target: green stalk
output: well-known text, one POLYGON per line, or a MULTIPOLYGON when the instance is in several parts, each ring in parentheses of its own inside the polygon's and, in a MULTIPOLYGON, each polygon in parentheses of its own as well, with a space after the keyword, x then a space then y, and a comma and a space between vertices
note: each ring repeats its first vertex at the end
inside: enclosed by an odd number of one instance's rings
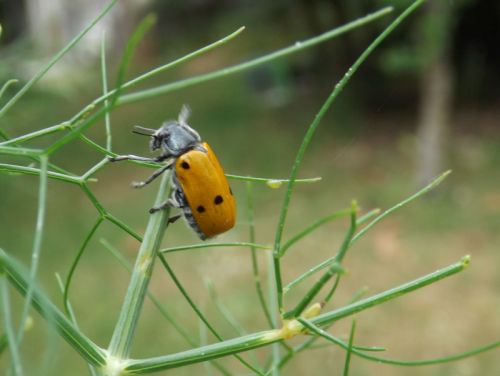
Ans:
POLYGON ((222 243, 214 242, 212 243, 201 243, 188 245, 178 246, 166 248, 160 250, 161 253, 168 253, 182 251, 186 251, 196 249, 214 248, 223 247, 251 247, 254 249, 271 249, 272 247, 265 245, 252 242, 224 242, 222 243))
MULTIPOLYGON (((103 93, 103 96, 107 97, 108 91, 108 79, 107 75, 106 52, 106 42, 105 31, 103 31, 101 38, 101 77, 103 93)), ((112 142, 112 136, 110 115, 108 111, 105 115, 105 122, 106 144, 106 150, 111 152, 112 142)), ((108 99, 104 99, 104 107, 108 106, 108 99)))
MULTIPOLYGON (((47 321, 49 325, 53 326, 68 343, 89 363, 96 366, 101 366, 105 364, 105 358, 104 351, 91 341, 83 332, 79 331, 69 319, 41 292, 35 287, 32 292, 32 299, 31 304, 47 321)), ((29 272, 18 264, 15 260, 2 250, 0 248, 0 270, 5 273, 13 286, 25 297, 30 286, 34 285, 33 281, 29 281, 29 272)))
MULTIPOLYGON (((469 357, 500 347, 500 340, 492 343, 485 345, 460 353, 449 356, 420 360, 402 360, 375 356, 362 351, 383 351, 384 349, 370 347, 366 348, 359 346, 353 346, 351 352, 355 355, 361 358, 383 364, 387 364, 401 366, 407 366, 411 367, 416 366, 423 366, 439 364, 460 360, 469 357)), ((315 338, 322 337, 332 343, 336 344, 346 350, 348 349, 349 345, 313 324, 308 320, 300 319, 298 320, 312 333, 313 333, 319 336, 315 338)))
POLYGON ((356 302, 338 309, 318 316, 310 320, 314 324, 318 326, 324 326, 356 313, 413 291, 421 288, 462 271, 467 267, 470 262, 470 256, 464 256, 460 261, 449 266, 412 281, 356 302))
POLYGON ((353 320, 351 327, 349 338, 348 346, 346 354, 346 358, 345 360, 344 367, 343 376, 348 376, 349 374, 349 369, 352 351, 353 351, 353 343, 356 326, 356 322, 357 321, 353 320))
MULTIPOLYGON (((283 339, 283 335, 280 330, 272 330, 252 334, 174 354, 141 360, 128 360, 124 371, 133 374, 149 373, 171 368, 179 367, 225 356, 253 349, 275 343, 283 339)), ((417 279, 355 303, 310 319, 308 322, 315 326, 324 326, 361 311, 421 288, 462 271, 468 264, 470 260, 469 256, 465 256, 461 261, 417 279)), ((306 327, 299 318, 296 323, 302 326, 304 331, 306 327)), ((272 369, 277 370, 278 366, 272 369)))
MULTIPOLYGON (((150 215, 149 221, 136 260, 127 292, 113 334, 108 350, 111 356, 118 358, 124 358, 128 356, 131 343, 133 339, 140 313, 144 300, 158 250, 168 223, 167 222, 170 210, 166 208, 150 215)), ((158 193, 155 202, 155 206, 159 205, 168 199, 170 191, 170 173, 165 173, 162 179, 158 193)))
POLYGON ((257 250, 255 244, 256 235, 255 232, 254 211, 253 198, 253 183, 247 180, 246 185, 247 211, 247 216, 249 236, 249 240, 254 245, 250 245, 252 265, 252 269, 254 280, 256 290, 260 305, 270 327, 274 328, 273 322, 269 308, 265 299, 262 285, 257 256, 257 250))
POLYGON ((118 102, 121 105, 135 102, 167 93, 218 78, 241 72, 282 57, 311 47, 318 44, 339 36, 345 33, 356 29, 386 15, 392 11, 392 7, 387 7, 378 11, 341 26, 318 36, 303 41, 299 41, 291 46, 282 49, 258 58, 239 64, 208 73, 156 87, 136 92, 122 96, 118 102))
POLYGON ((95 222, 89 233, 88 233, 81 246, 70 268, 66 281, 64 285, 63 294, 63 301, 65 309, 67 316, 71 318, 70 308, 69 303, 69 290, 74 273, 79 262, 88 244, 95 233, 104 219, 104 218, 101 214, 95 222))
POLYGON ((280 259, 283 255, 280 248, 284 228, 295 180, 304 155, 307 148, 310 143, 315 132, 322 119, 331 106, 333 102, 343 90, 353 75, 369 56, 388 35, 425 0, 418 0, 410 6, 399 16, 369 45, 352 65, 345 74, 335 86, 333 90, 316 115, 309 127, 300 146, 290 173, 290 178, 284 198, 277 227, 274 245, 274 263, 275 275, 277 288, 278 304, 280 308, 280 313, 283 309, 283 297, 282 284, 280 272, 280 259))
POLYGON ((11 315, 11 307, 7 279, 4 273, 0 273, 0 285, 1 303, 4 327, 6 332, 2 339, 5 347, 9 346, 12 368, 15 375, 22 375, 23 373, 21 358, 19 351, 19 347, 14 330, 14 324, 11 315))
POLYGON ((40 156, 40 174, 38 200, 38 205, 35 232, 31 257, 30 278, 30 283, 27 290, 25 302, 21 314, 17 336, 18 345, 22 340, 25 331, 24 330, 25 323, 28 317, 31 300, 39 264, 41 252, 41 247, 44 229, 47 193, 47 176, 48 158, 45 156, 40 156))
MULTIPOLYGON (((36 168, 16 165, 6 164, 0 163, 0 172, 16 173, 39 176, 41 174, 41 170, 36 168)), ((52 179, 66 182, 74 184, 78 184, 78 185, 82 183, 82 178, 50 171, 47 171, 47 177, 52 179)))

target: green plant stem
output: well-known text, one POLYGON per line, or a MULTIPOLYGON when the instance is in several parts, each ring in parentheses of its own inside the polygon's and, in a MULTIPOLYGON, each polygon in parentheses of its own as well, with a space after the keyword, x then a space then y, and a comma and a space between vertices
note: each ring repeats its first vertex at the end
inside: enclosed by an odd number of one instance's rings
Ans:
POLYGON ((438 186, 451 172, 451 170, 448 170, 436 178, 430 183, 426 186, 411 196, 385 211, 378 216, 371 222, 362 229, 353 237, 352 242, 353 243, 358 240, 363 236, 375 225, 383 219, 421 196, 427 193, 438 186))
MULTIPOLYGON (((358 346, 353 346, 352 353, 357 356, 364 359, 374 361, 378 363, 402 366, 423 366, 439 364, 460 360, 469 357, 500 347, 500 340, 492 343, 485 345, 460 353, 449 356, 429 359, 410 361, 380 357, 364 353, 359 350, 369 351, 358 346)), ((299 319, 302 324, 312 333, 324 338, 330 342, 334 343, 347 350, 348 346, 345 342, 335 337, 308 321, 309 320, 299 319)))
MULTIPOLYGON (((282 339, 281 330, 271 330, 261 332, 182 352, 165 356, 141 360, 128 360, 125 368, 126 372, 133 374, 152 372, 199 362, 245 351, 274 343, 282 339)), ((464 257, 461 261, 410 282, 339 309, 321 315, 308 321, 317 326, 324 326, 348 316, 421 288, 457 273, 463 270, 469 262, 469 257, 464 257)), ((36 290, 33 294, 33 306, 56 327, 63 337, 67 341, 93 365, 102 366, 105 362, 103 352, 79 331, 72 324, 43 294, 36 290)), ((4 252, 0 250, 0 266, 13 284, 22 294, 26 294, 28 283, 26 277, 28 273, 24 271, 4 252)))
MULTIPOLYGON (((187 330, 183 327, 176 321, 171 313, 161 304, 159 299, 152 293, 148 289, 147 296, 155 306, 163 317, 170 323, 181 336, 185 339, 187 343, 193 347, 198 347, 200 344, 188 334, 187 330)), ((132 265, 122 256, 120 252, 103 239, 101 239, 101 242, 104 246, 119 262, 127 271, 132 272, 132 265)), ((214 366, 221 371, 224 375, 230 375, 230 373, 221 365, 217 362, 213 361, 214 366)))
MULTIPOLYGON (((350 210, 351 219, 350 226, 338 251, 332 258, 328 259, 329 262, 327 266, 330 266, 330 268, 336 264, 338 269, 351 243, 352 239, 357 227, 356 213, 357 207, 354 201, 350 210)), ((319 270, 317 266, 312 268, 295 279, 284 288, 284 292, 288 292, 292 288, 301 282, 314 273, 314 271, 319 270)), ((327 277, 331 272, 331 268, 319 281, 324 280, 325 283, 330 279, 327 277)), ((322 287, 315 284, 312 289, 319 287, 320 288, 322 287)), ((300 315, 296 313, 294 308, 295 317, 296 316, 300 315)), ((321 266, 324 262, 320 264, 321 266)), ((318 292, 319 290, 315 291, 318 292)))
POLYGON ((39 71, 4 105, 0 111, 0 118, 4 116, 7 111, 37 82, 41 79, 50 68, 56 63, 70 50, 78 43, 80 39, 98 23, 101 18, 108 13, 118 0, 112 0, 99 14, 88 26, 84 29, 68 44, 62 49, 39 71))
POLYGON ((0 99, 1 99, 9 87, 13 84, 17 83, 20 80, 14 79, 11 79, 7 80, 0 90, 0 99))
POLYGON ((349 369, 352 351, 353 349, 353 343, 356 326, 356 321, 354 320, 352 321, 348 344, 344 366, 343 376, 348 376, 349 374, 349 369))
MULTIPOLYGON (((32 293, 32 305, 47 321, 49 325, 53 326, 68 343, 89 363, 96 366, 101 366, 105 364, 105 359, 104 352, 72 324, 56 306, 41 292, 35 287, 32 293)), ((7 253, 0 249, 0 268, 7 276, 12 285, 24 296, 26 296, 29 288, 36 284, 29 279, 29 272, 22 267, 12 258, 7 253)))
POLYGON ((343 272, 344 270, 338 263, 334 263, 316 282, 307 292, 299 302, 294 309, 283 314, 283 319, 289 319, 297 317, 301 315, 303 311, 307 308, 314 298, 319 292, 324 285, 335 275, 340 272, 343 272))
MULTIPOLYGON (((7 279, 4 273, 0 273, 0 285, 1 303, 4 327, 6 332, 2 339, 4 339, 4 346, 9 346, 12 367, 15 375, 22 375, 23 373, 22 365, 18 343, 14 330, 14 324, 11 315, 11 309, 7 279)), ((1 248, 0 252, 3 252, 1 248)))
POLYGON ((265 245, 252 242, 225 242, 221 243, 215 242, 213 243, 202 243, 187 245, 171 247, 165 248, 160 250, 161 253, 168 253, 198 249, 212 248, 225 247, 251 247, 254 249, 271 249, 272 247, 265 245))
POLYGON ((25 323, 28 317, 31 300, 39 264, 44 227, 47 195, 47 176, 48 158, 45 156, 40 156, 40 174, 38 198, 38 204, 36 224, 31 258, 30 281, 33 283, 28 286, 26 297, 21 316, 17 333, 17 341, 20 345, 24 334, 25 323))
MULTIPOLYGON (((275 270, 279 271, 279 260, 282 255, 280 247, 284 228, 295 180, 305 152, 319 124, 333 102, 342 91, 353 75, 367 58, 386 37, 408 16, 424 1, 417 1, 410 6, 387 27, 361 54, 335 86, 333 90, 316 115, 309 127, 300 146, 290 174, 290 181, 288 184, 281 210, 277 228, 274 245, 274 254, 275 270)), ((283 305, 283 292, 281 289, 280 273, 276 273, 278 302, 281 313, 283 305)))
POLYGON ((42 150, 38 149, 29 148, 15 147, 4 146, 0 146, 0 156, 1 154, 8 155, 21 156, 34 157, 38 157, 43 154, 44 154, 42 150))
MULTIPOLYGON (((101 78, 102 84, 103 96, 106 97, 108 93, 108 79, 107 75, 106 52, 106 35, 104 30, 101 37, 101 48, 100 53, 101 61, 101 78)), ((108 111, 105 115, 105 123, 106 145, 106 150, 111 152, 112 146, 112 136, 110 115, 108 111)), ((104 99, 104 105, 105 107, 109 105, 108 99, 104 99)))
MULTIPOLYGON (((156 255, 168 223, 168 219, 170 210, 166 208, 150 215, 149 220, 143 240, 140 247, 127 292, 113 334, 108 350, 111 356, 121 359, 127 357, 129 352, 131 343, 133 339, 138 320, 151 276, 156 255)), ((155 206, 159 205, 164 202, 168 197, 170 192, 169 183, 171 174, 167 173, 162 178, 160 186, 155 202, 155 206)))
POLYGON ((69 290, 74 273, 79 262, 88 244, 104 219, 103 215, 100 215, 94 224, 84 240, 70 268, 63 291, 63 300, 65 309, 67 316, 71 318, 71 314, 69 304, 69 290))
MULTIPOLYGON (((6 164, 0 163, 0 172, 16 173, 39 176, 41 174, 41 170, 37 168, 32 167, 28 167, 16 165, 6 164)), ((66 182, 78 185, 82 183, 82 178, 50 171, 47 171, 47 177, 52 179, 66 182)))
MULTIPOLYGON (((189 295, 179 280, 163 254, 159 253, 158 256, 162 264, 174 283, 198 317, 204 323, 207 328, 220 342, 224 340, 210 323, 203 313, 194 302, 189 295)), ((238 355, 234 356, 245 366, 257 374, 261 374, 262 373, 238 355)))
POLYGON ((310 320, 312 323, 318 326, 324 326, 330 323, 351 315, 358 312, 382 303, 433 283, 462 271, 467 267, 470 261, 470 256, 465 256, 460 261, 442 269, 436 271, 425 276, 383 292, 361 300, 333 311, 318 316, 310 320))
POLYGON ((126 104, 154 97, 214 79, 241 72, 282 57, 303 50, 341 35, 345 33, 358 28, 388 14, 392 11, 392 7, 387 7, 378 11, 353 21, 320 35, 301 42, 297 42, 291 46, 252 60, 205 74, 163 85, 157 87, 136 92, 122 96, 118 102, 119 105, 126 104))
POLYGON ((304 229, 300 231, 295 235, 293 236, 283 244, 281 248, 282 254, 285 254, 290 247, 301 239, 308 235, 315 230, 323 225, 328 223, 334 220, 350 215, 352 209, 344 209, 331 214, 321 218, 308 226, 304 229))
MULTIPOLYGON (((67 129, 72 129, 75 125, 84 118, 100 104, 104 103, 104 108, 112 108, 108 105, 105 102, 117 93, 117 89, 114 89, 101 96, 85 107, 68 121, 21 136, 17 138, 8 140, 5 144, 17 143, 67 129)), ((152 70, 123 84, 120 89, 125 90, 168 69, 172 68, 184 62, 186 62, 198 56, 224 44, 228 42, 244 30, 244 26, 235 32, 211 44, 189 54, 181 58, 152 70)), ((104 110, 102 114, 106 113, 104 110)), ((4 138, 7 139, 6 135, 4 138)))
MULTIPOLYGON (((282 339, 281 330, 271 330, 253 334, 174 354, 142 360, 130 360, 125 369, 128 373, 135 374, 153 372, 200 362, 249 350, 274 343, 282 339)), ((324 326, 361 311, 401 296, 455 274, 463 270, 469 264, 469 257, 465 256, 461 261, 410 282, 339 309, 321 315, 307 321, 316 326, 324 326)), ((306 325, 302 324, 305 330, 306 325)), ((303 319, 299 318, 299 322, 303 319)))
MULTIPOLYGON (((277 188, 284 183, 288 183, 289 179, 265 178, 257 177, 245 176, 230 174, 224 174, 229 179, 250 182, 264 183, 269 186, 273 188, 277 188)), ((297 183, 313 183, 321 181, 322 177, 316 177, 312 178, 295 179, 297 183)))
POLYGON ((1 143, 0 142, 0 146, 14 145, 34 139, 43 136, 48 135, 62 131, 71 129, 72 125, 68 122, 64 122, 59 124, 41 129, 36 131, 13 138, 7 140, 1 143))
MULTIPOLYGON (((441 183, 452 171, 447 171, 438 177, 425 187, 406 199, 402 201, 380 214, 356 234, 353 234, 349 247, 363 236, 376 224, 389 215, 400 209, 414 200, 427 193, 441 183)), ((327 267, 339 257, 339 252, 337 254, 326 260, 318 264, 294 280, 283 289, 287 291, 294 286, 313 274, 327 267)), ((371 211, 363 216, 357 221, 356 226, 357 227, 375 215, 378 211, 378 209, 371 211)))
POLYGON ((261 281, 261 277, 258 264, 257 251, 255 244, 256 238, 255 229, 253 195, 253 182, 247 180, 246 185, 247 211, 247 217, 249 236, 249 240, 252 245, 250 245, 252 266, 252 271, 256 290, 260 305, 270 327, 274 328, 273 322, 269 308, 265 299, 261 281))

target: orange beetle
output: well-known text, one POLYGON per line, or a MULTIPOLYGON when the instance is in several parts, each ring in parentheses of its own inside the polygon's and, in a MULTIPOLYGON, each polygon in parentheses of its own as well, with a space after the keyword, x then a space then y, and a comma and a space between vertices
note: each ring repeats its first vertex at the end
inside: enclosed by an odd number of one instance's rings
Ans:
MULTIPOLYGON (((211 148, 206 142, 202 143, 199 134, 186 123, 190 112, 187 106, 183 106, 177 121, 167 121, 157 130, 140 127, 136 127, 135 133, 151 136, 150 147, 152 151, 161 148, 162 152, 158 157, 149 158, 132 155, 127 155, 110 158, 112 161, 127 160, 153 161, 158 162, 169 160, 174 160, 160 168, 144 182, 133 183, 134 187, 140 188, 150 183, 168 169, 174 168, 172 183, 174 188, 172 195, 165 203, 150 209, 150 214, 170 206, 182 209, 185 219, 202 240, 213 237, 234 227, 236 215, 236 204, 232 192, 219 161, 211 148)), ((180 215, 169 218, 169 222, 174 222, 180 215)))

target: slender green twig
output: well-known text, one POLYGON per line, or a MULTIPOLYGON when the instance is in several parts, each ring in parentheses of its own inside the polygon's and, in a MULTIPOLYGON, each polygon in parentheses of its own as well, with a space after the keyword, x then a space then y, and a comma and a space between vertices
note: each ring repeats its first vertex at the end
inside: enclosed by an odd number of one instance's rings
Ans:
POLYGON ((351 354, 353 350, 353 343, 356 326, 356 322, 357 321, 353 320, 351 326, 348 345, 346 353, 346 357, 345 361, 344 366, 343 376, 348 376, 349 374, 349 370, 351 358, 351 354))
MULTIPOLYGON (((16 165, 6 164, 0 163, 0 171, 12 173, 19 173, 23 174, 39 176, 41 174, 41 170, 37 168, 32 167, 28 167, 16 165)), ((82 180, 80 177, 77 177, 60 173, 49 171, 47 171, 47 177, 56 180, 58 180, 74 184, 81 184, 82 180)))
MULTIPOLYGON (((210 332, 220 341, 223 341, 223 339, 220 335, 210 323, 206 317, 203 313, 194 302, 189 295, 179 280, 163 254, 160 253, 158 254, 160 261, 171 278, 174 283, 198 317, 205 325, 210 332)), ((251 370, 257 374, 261 375, 262 373, 238 355, 234 356, 244 365, 251 370)))
POLYGON ((187 245, 171 247, 165 248, 160 250, 161 253, 169 253, 173 252, 186 251, 196 249, 214 248, 223 247, 251 247, 254 249, 271 249, 272 247, 265 245, 252 242, 221 242, 223 243, 216 242, 211 243, 202 243, 187 245))
POLYGON ((289 319, 297 317, 301 315, 303 311, 307 308, 314 298, 319 292, 324 285, 336 274, 344 272, 344 269, 338 263, 334 263, 314 284, 306 293, 299 302, 294 309, 283 314, 283 319, 289 319))
MULTIPOLYGON (((110 106, 105 104, 105 101, 116 95, 117 89, 115 89, 108 92, 95 100, 84 108, 69 120, 56 125, 39 130, 17 138, 8 140, 5 144, 16 143, 43 136, 49 134, 67 129, 71 129, 79 122, 89 115, 99 104, 104 103, 104 108, 111 108, 110 106)), ((123 91, 158 74, 166 70, 188 61, 196 57, 228 42, 239 34, 244 28, 242 27, 235 32, 211 44, 169 63, 168 63, 131 80, 125 83, 121 87, 123 91)), ((101 111, 100 115, 106 114, 106 111, 101 111)), ((9 139, 6 135, 3 139, 9 139)), ((93 119, 96 119, 100 116, 97 116, 93 119)), ((84 130, 81 128, 80 133, 84 130)))
POLYGON ((24 328, 25 322, 28 316, 30 306, 36 277, 41 253, 41 247, 43 234, 44 230, 47 189, 47 175, 48 159, 45 155, 40 158, 40 175, 38 199, 38 204, 35 234, 33 244, 31 260, 30 276, 29 278, 32 283, 29 285, 26 296, 17 333, 17 342, 21 343, 24 333, 24 328))
POLYGON ((438 186, 451 172, 451 170, 448 170, 436 178, 430 183, 426 186, 411 196, 385 211, 378 216, 361 230, 353 237, 352 242, 353 243, 358 240, 363 236, 375 225, 383 219, 421 196, 427 193, 438 186))
POLYGON ((285 56, 311 47, 315 45, 336 37, 374 21, 386 15, 392 11, 392 7, 387 7, 378 11, 341 26, 318 36, 303 41, 297 42, 291 46, 252 60, 205 74, 200 75, 153 88, 135 92, 121 97, 119 101, 120 105, 134 102, 154 97, 204 82, 248 70, 260 65, 285 56))
MULTIPOLYGON (((469 357, 500 347, 500 340, 492 343, 485 345, 460 353, 449 356, 430 359, 409 361, 380 357, 368 354, 360 350, 357 346, 353 346, 351 352, 358 357, 384 364, 388 364, 402 366, 422 366, 438 364, 460 360, 469 357)), ((347 343, 333 336, 310 322, 310 320, 301 319, 298 319, 310 332, 322 337, 331 342, 345 349, 349 348, 347 343)))
MULTIPOLYGON (((158 310, 160 313, 174 328, 186 341, 190 345, 194 347, 201 346, 195 339, 191 337, 186 329, 180 324, 177 321, 169 311, 160 301, 155 295, 148 290, 146 293, 148 297, 158 310)), ((127 271, 132 272, 132 265, 124 258, 120 252, 105 240, 101 238, 101 243, 119 262, 127 271)), ((215 367, 223 374, 229 376, 230 374, 225 368, 216 361, 212 361, 215 367)))
POLYGON ((275 238, 274 249, 275 277, 277 281, 277 287, 278 303, 282 312, 283 304, 283 295, 279 264, 279 260, 282 256, 281 245, 281 241, 295 180, 305 152, 319 124, 333 102, 342 91, 353 75, 376 48, 394 29, 422 3, 422 1, 417 1, 409 7, 388 26, 362 53, 336 85, 333 90, 316 115, 309 127, 300 146, 290 173, 290 178, 284 198, 280 214, 275 238))
MULTIPOLYGON (((104 30, 101 37, 101 76, 103 95, 105 97, 107 96, 108 90, 107 66, 106 61, 106 35, 104 30)), ((111 152, 112 144, 112 138, 111 125, 110 114, 108 111, 105 115, 105 125, 106 143, 106 147, 107 151, 111 152)), ((109 105, 108 99, 104 99, 104 107, 109 105)))
POLYGON ((6 82, 2 87, 0 90, 0 99, 1 99, 9 87, 13 84, 17 83, 19 81, 16 79, 11 79, 7 81, 6 82))
MULTIPOLYGON (((428 192, 438 185, 449 175, 450 171, 447 171, 438 177, 425 187, 406 199, 398 203, 389 209, 380 214, 361 230, 357 234, 353 234, 349 247, 356 241, 366 234, 368 230, 387 216, 428 192)), ((287 285, 283 290, 287 291, 292 287, 306 278, 322 269, 327 267, 339 257, 339 252, 337 254, 318 264, 287 285)), ((356 227, 365 222, 376 214, 378 210, 374 210, 361 217, 357 222, 356 227)))
POLYGON ((458 262, 429 274, 425 276, 383 292, 361 300, 333 311, 316 317, 311 320, 315 325, 323 326, 335 321, 384 302, 436 282, 442 279, 462 271, 467 267, 470 262, 470 256, 465 256, 458 262))
MULTIPOLYGON (((228 179, 244 181, 249 182, 253 182, 264 183, 271 188, 279 188, 283 184, 289 182, 289 179, 265 178, 257 177, 245 176, 230 174, 225 174, 228 179)), ((312 178, 295 179, 297 183, 313 183, 321 181, 322 177, 316 177, 312 178)))
POLYGON ((5 329, 5 345, 9 346, 11 361, 13 369, 15 375, 22 375, 23 371, 19 348, 18 342, 15 335, 14 330, 14 324, 12 320, 11 313, 11 308, 9 294, 9 288, 7 282, 7 277, 2 273, 0 273, 0 283, 1 303, 4 327, 5 329))
POLYGON ((331 214, 321 218, 311 224, 304 229, 300 231, 295 235, 293 236, 283 244, 281 248, 282 254, 285 254, 288 249, 295 243, 323 225, 337 219, 341 218, 345 216, 349 216, 351 212, 351 209, 344 209, 331 214))
POLYGON ((253 185, 252 181, 247 181, 246 184, 247 212, 247 217, 249 236, 251 255, 253 276, 256 290, 260 305, 270 327, 274 329, 274 325, 269 308, 265 299, 263 290, 261 280, 257 256, 257 250, 255 246, 255 238, 256 240, 254 217, 253 192, 253 185))
MULTIPOLYGON (((356 217, 357 207, 354 201, 350 210, 351 221, 350 222, 350 226, 338 251, 332 258, 328 259, 330 268, 336 264, 338 269, 351 243, 353 237, 356 231, 357 226, 357 222, 356 217)), ((284 287, 284 292, 288 292, 292 288, 310 276, 316 271, 319 270, 317 266, 310 269, 301 275, 284 287)), ((330 279, 326 275, 332 276, 337 272, 329 270, 320 280, 325 283, 330 279)), ((312 288, 321 288, 321 286, 316 286, 316 283, 312 288)), ((321 265, 325 264, 323 262, 321 265)), ((315 291, 318 292, 319 290, 315 291)))
POLYGON ((71 266, 67 276, 66 281, 64 285, 63 296, 63 301, 65 309, 67 316, 71 318, 71 313, 69 305, 69 290, 73 275, 80 260, 88 244, 104 219, 102 215, 100 215, 94 224, 84 240, 71 266))
POLYGON ((15 260, 2 250, 0 248, 0 267, 7 276, 11 283, 22 295, 26 296, 31 286, 36 286, 32 289, 32 305, 47 321, 49 325, 53 326, 68 343, 89 363, 96 366, 101 366, 105 364, 105 359, 104 352, 70 322, 64 315, 43 293, 39 291, 34 282, 29 279, 29 272, 19 265, 15 260))

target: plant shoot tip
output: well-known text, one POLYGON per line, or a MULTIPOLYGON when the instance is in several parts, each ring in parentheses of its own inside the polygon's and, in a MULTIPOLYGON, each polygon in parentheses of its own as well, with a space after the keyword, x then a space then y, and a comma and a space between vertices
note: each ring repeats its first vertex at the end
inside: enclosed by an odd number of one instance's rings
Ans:
POLYGON ((461 262, 464 268, 468 266, 469 265, 471 260, 471 256, 469 255, 465 255, 461 260, 461 262))

